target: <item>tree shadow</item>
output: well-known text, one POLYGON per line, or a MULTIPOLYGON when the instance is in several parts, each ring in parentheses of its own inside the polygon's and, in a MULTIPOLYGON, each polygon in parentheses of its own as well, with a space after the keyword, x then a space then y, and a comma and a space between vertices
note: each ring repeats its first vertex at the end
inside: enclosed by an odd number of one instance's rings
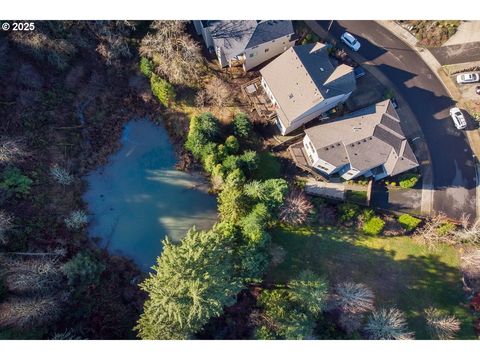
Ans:
MULTIPOLYGON (((396 251, 387 243, 382 246, 375 244, 365 245, 369 240, 357 236, 350 230, 340 230, 333 232, 318 228, 318 234, 301 233, 281 229, 273 232, 272 237, 274 242, 287 250, 286 261, 269 271, 266 281, 270 283, 285 283, 299 274, 302 270, 307 269, 326 275, 332 285, 344 281, 362 282, 371 288, 376 296, 376 306, 396 306, 407 314, 409 328, 415 331, 417 339, 429 339, 423 314, 426 308, 433 306, 458 317, 462 323, 461 330, 457 336, 458 339, 474 339, 472 317, 466 304, 466 297, 462 289, 461 276, 458 268, 448 265, 442 258, 442 253, 429 252, 409 239, 396 251), (408 251, 403 250, 408 246, 416 246, 416 250, 408 251), (411 255, 413 251, 418 255, 411 255), (371 248, 376 245, 380 248, 371 248)), ((397 241, 393 237, 390 241, 397 241)))

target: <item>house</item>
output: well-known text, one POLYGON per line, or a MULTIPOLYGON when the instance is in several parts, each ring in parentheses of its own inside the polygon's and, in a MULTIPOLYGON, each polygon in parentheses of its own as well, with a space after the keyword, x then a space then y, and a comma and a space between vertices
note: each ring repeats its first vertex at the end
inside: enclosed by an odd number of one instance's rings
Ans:
POLYGON ((420 166, 401 128, 401 121, 390 100, 386 100, 359 110, 330 122, 311 127, 305 130, 305 136, 301 144, 309 166, 314 168, 327 175, 338 174, 343 178, 347 180, 353 179, 362 175, 367 177, 371 176, 376 180, 389 176, 393 176, 420 166))
POLYGON ((353 68, 343 64, 335 67, 328 53, 328 47, 321 43, 293 46, 260 70, 262 78, 261 83, 269 99, 273 104, 277 115, 275 121, 283 135, 287 134, 345 101, 355 89, 356 85, 353 68))
POLYGON ((280 54, 293 46, 297 38, 294 32, 292 22, 284 20, 279 21, 275 20, 269 20, 265 21, 253 20, 244 21, 238 20, 225 21, 213 20, 195 20, 193 22, 198 35, 202 36, 207 47, 216 53, 219 62, 221 67, 234 66, 242 66, 245 72, 280 54))

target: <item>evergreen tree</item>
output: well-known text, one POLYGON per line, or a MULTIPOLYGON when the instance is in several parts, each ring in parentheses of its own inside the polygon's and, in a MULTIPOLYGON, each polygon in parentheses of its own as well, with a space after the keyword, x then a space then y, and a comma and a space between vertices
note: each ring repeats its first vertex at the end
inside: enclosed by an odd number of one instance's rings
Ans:
POLYGON ((141 288, 147 292, 149 296, 144 306, 144 311, 139 320, 136 329, 142 339, 189 339, 205 325, 211 317, 221 315, 224 306, 232 305, 235 301, 235 296, 242 288, 241 282, 233 277, 233 264, 232 251, 230 245, 233 241, 228 226, 217 226, 207 232, 198 232, 194 228, 190 229, 182 242, 177 245, 171 243, 167 238, 164 242, 164 249, 157 261, 157 265, 153 267, 154 273, 141 284, 141 288))

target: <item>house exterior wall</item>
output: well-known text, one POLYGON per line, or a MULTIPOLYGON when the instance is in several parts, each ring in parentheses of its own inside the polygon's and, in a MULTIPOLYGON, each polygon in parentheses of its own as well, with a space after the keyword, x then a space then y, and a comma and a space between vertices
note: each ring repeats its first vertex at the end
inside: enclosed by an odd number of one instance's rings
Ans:
POLYGON ((244 70, 247 71, 278 55, 282 53, 295 44, 295 41, 289 41, 292 35, 288 35, 283 37, 271 40, 271 41, 261 44, 252 48, 247 48, 244 53, 245 57, 245 61, 243 65, 244 70))

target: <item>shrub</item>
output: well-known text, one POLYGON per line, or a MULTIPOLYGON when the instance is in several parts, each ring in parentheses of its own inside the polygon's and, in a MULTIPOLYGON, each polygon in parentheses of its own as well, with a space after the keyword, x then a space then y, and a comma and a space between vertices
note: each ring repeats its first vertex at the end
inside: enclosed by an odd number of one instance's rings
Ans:
POLYGON ((456 225, 454 223, 447 221, 442 224, 436 229, 437 234, 442 237, 442 236, 446 236, 451 234, 456 229, 456 225))
POLYGON ((167 81, 161 78, 154 74, 150 77, 151 83, 151 88, 153 93, 164 106, 168 107, 175 98, 176 95, 173 86, 167 81))
POLYGON ((360 219, 364 222, 368 221, 374 217, 375 215, 375 211, 372 209, 364 209, 361 215, 360 214, 360 219))
POLYGON ((145 75, 145 76, 149 78, 152 76, 154 69, 154 65, 152 61, 145 57, 141 57, 140 59, 140 63, 139 65, 141 73, 145 75))
POLYGON ((420 176, 418 174, 408 173, 406 174, 404 174, 399 177, 399 183, 400 187, 405 188, 413 188, 416 184, 418 181, 420 176))
POLYGON ((375 216, 370 219, 364 223, 362 229, 365 234, 374 236, 380 234, 383 230, 385 223, 380 217, 376 216, 375 216))
POLYGON ((66 275, 69 286, 87 285, 98 284, 101 273, 105 270, 105 266, 95 257, 91 254, 87 252, 80 252, 62 266, 62 272, 66 275))
POLYGON ((339 221, 343 222, 351 220, 357 216, 359 211, 359 206, 355 204, 349 203, 343 203, 338 206, 338 211, 339 209, 340 216, 339 221))
POLYGON ((88 218, 86 213, 82 210, 75 210, 66 218, 65 219, 65 223, 68 229, 73 230, 77 230, 81 228, 88 223, 88 218))
POLYGON ((6 169, 3 173, 3 180, 0 184, 0 187, 6 190, 9 194, 13 194, 16 196, 23 197, 27 196, 30 192, 31 187, 33 180, 23 174, 17 167, 11 167, 6 169))
POLYGON ((239 145, 238 141, 236 137, 232 135, 229 135, 225 141, 225 147, 226 151, 230 154, 235 154, 237 153, 239 149, 239 145))
POLYGON ((236 136, 243 139, 246 139, 250 136, 252 128, 251 124, 248 119, 246 115, 243 113, 240 113, 236 114, 233 120, 233 131, 235 135, 236 136))
POLYGON ((417 228, 420 223, 421 223, 421 219, 419 219, 408 214, 404 214, 400 216, 399 215, 398 221, 401 226, 406 230, 408 231, 412 231, 417 228))

